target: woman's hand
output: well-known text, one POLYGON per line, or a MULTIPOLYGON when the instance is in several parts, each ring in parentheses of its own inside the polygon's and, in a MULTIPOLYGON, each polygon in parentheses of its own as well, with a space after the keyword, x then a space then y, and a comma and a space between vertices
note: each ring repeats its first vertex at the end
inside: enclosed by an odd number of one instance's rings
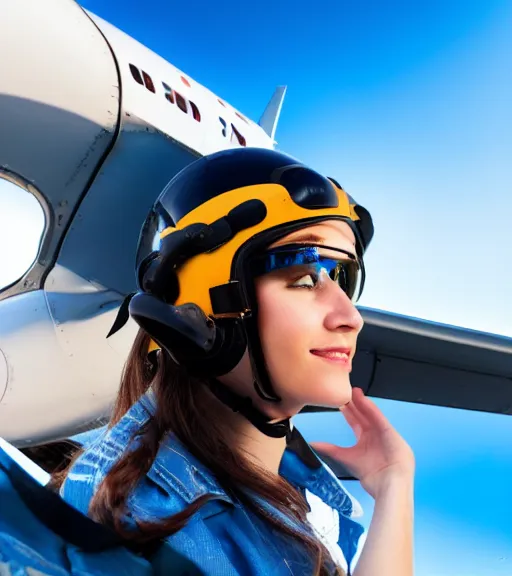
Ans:
POLYGON ((354 388, 352 401, 340 410, 355 433, 358 442, 352 447, 344 448, 326 443, 313 443, 312 447, 345 465, 352 474, 359 479, 363 487, 376 501, 366 541, 353 576, 412 576, 414 571, 413 566, 413 519, 414 515, 413 498, 414 456, 409 446, 392 426, 374 403, 363 394, 362 390, 354 388))
POLYGON ((358 479, 365 490, 375 499, 393 483, 403 481, 405 485, 412 483, 415 465, 413 452, 405 441, 392 426, 377 406, 358 388, 354 388, 352 401, 340 409, 345 418, 355 433, 357 442, 353 447, 343 448, 332 444, 320 442, 311 443, 312 447, 319 452, 323 453, 344 465, 358 479))

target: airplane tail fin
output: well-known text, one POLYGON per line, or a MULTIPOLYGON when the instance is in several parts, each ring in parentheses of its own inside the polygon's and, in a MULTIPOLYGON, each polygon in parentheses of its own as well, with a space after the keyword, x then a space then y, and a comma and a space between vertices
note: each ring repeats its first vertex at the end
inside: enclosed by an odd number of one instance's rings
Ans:
POLYGON ((268 136, 274 140, 274 138, 284 98, 287 88, 286 86, 278 86, 263 113, 258 123, 263 129, 268 136))

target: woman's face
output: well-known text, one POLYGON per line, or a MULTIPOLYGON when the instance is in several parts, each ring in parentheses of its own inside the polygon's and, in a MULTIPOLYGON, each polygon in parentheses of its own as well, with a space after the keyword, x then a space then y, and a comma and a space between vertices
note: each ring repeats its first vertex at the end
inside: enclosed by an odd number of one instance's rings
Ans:
MULTIPOLYGON (((258 317, 260 338, 268 369, 275 391, 283 400, 278 409, 288 414, 296 413, 306 405, 316 405, 338 407, 348 403, 351 398, 351 387, 349 377, 356 348, 357 337, 363 326, 362 317, 338 283, 327 276, 314 286, 314 279, 307 274, 297 278, 297 272, 300 268, 291 268, 275 271, 256 278, 256 292, 259 305, 258 317)), ((297 231, 276 242, 272 247, 276 247, 294 242, 306 242, 338 248, 355 254, 355 237, 349 225, 340 221, 332 220, 297 231)), ((326 255, 341 256, 328 251, 322 252, 326 255)))

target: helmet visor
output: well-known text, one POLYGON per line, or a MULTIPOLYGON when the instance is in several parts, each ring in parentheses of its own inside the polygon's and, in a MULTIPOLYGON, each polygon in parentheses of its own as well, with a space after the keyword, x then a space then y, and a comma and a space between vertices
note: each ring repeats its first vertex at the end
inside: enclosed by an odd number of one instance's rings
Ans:
POLYGON ((362 265, 357 256, 347 251, 337 248, 320 245, 289 244, 284 246, 273 248, 268 251, 253 258, 250 267, 253 277, 257 277, 266 274, 285 272, 295 286, 313 290, 321 290, 325 288, 329 280, 336 282, 352 302, 356 302, 359 298, 362 291, 364 272, 362 265))

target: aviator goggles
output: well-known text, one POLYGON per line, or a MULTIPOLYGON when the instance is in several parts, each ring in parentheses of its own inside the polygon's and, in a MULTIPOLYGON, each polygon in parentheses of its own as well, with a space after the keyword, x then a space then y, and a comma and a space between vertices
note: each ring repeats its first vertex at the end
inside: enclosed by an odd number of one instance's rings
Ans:
POLYGON ((250 268, 252 273, 255 277, 270 273, 278 270, 293 269, 294 278, 301 279, 310 276, 310 281, 300 285, 313 289, 319 289, 325 286, 325 280, 329 278, 338 284, 352 302, 356 302, 360 297, 364 284, 364 267, 358 258, 350 252, 337 248, 321 245, 291 244, 271 249, 263 254, 255 257, 251 262, 250 268))

